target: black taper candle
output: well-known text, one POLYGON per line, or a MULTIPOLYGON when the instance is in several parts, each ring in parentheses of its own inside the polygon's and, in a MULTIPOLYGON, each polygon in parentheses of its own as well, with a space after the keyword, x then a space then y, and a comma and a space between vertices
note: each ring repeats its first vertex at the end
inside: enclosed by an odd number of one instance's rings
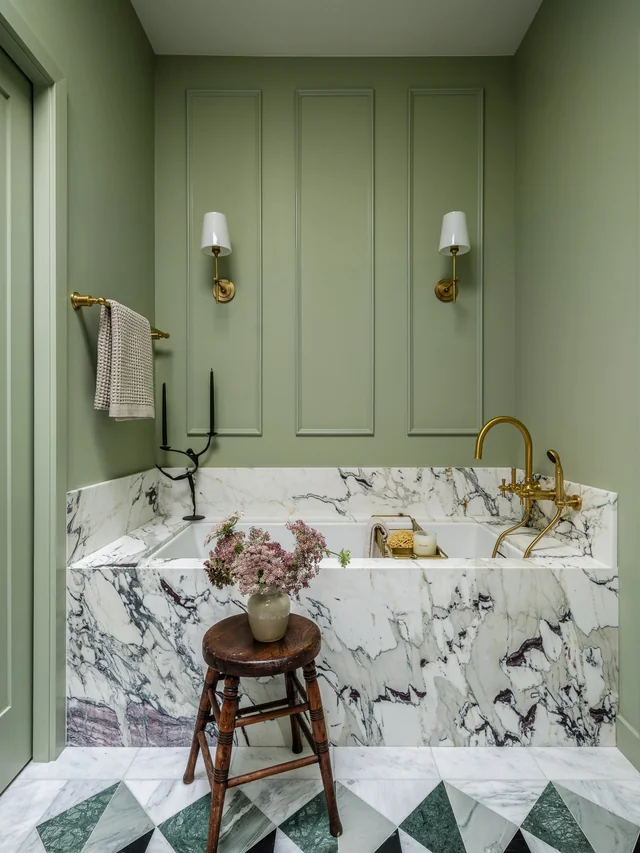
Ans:
POLYGON ((210 371, 210 423, 209 435, 215 435, 215 423, 214 400, 214 373, 212 368, 210 371))
POLYGON ((166 383, 163 383, 162 388, 162 447, 168 447, 167 429, 167 411, 166 388, 166 383))

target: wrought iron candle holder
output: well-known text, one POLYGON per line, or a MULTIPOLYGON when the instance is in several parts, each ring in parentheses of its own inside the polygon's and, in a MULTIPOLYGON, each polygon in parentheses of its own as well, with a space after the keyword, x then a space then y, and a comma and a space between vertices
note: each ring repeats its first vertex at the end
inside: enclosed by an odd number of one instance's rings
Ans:
POLYGON ((202 520, 206 517, 197 513, 195 482, 195 475, 199 468, 200 457, 207 453, 210 447, 212 438, 216 436, 214 425, 214 386, 213 369, 210 373, 210 426, 207 444, 198 454, 191 448, 180 450, 170 447, 167 442, 167 416, 166 393, 166 384, 163 384, 162 407, 162 443, 159 448, 166 452, 174 452, 188 457, 192 464, 183 474, 175 475, 170 474, 159 465, 155 465, 161 473, 173 481, 181 481, 186 479, 188 481, 191 495, 193 511, 191 515, 183 516, 184 521, 197 521, 202 520))

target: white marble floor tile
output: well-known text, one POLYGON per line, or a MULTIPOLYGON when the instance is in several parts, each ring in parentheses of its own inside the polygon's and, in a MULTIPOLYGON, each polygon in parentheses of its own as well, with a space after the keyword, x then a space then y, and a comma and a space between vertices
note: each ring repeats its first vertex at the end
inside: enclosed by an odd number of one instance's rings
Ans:
POLYGON ((559 782, 553 784, 594 850, 609 853, 627 853, 636 849, 636 844, 639 834, 639 828, 627 819, 611 813, 590 801, 583 798, 559 782))
POLYGON ((324 789, 318 772, 318 778, 314 780, 286 780, 284 775, 280 778, 270 778, 261 780, 242 786, 242 791, 274 824, 279 825, 296 812, 324 789))
POLYGON ((402 851, 404 853, 429 853, 429 851, 422 845, 401 829, 399 829, 399 835, 402 851))
POLYGON ((160 830, 156 829, 145 852, 148 853, 176 853, 161 833, 160 830))
POLYGON ((138 752, 138 748, 101 748, 67 747, 56 761, 48 763, 29 763, 19 778, 23 780, 60 780, 83 779, 91 780, 110 779, 122 779, 138 752))
POLYGON ((18 853, 46 853, 46 851, 43 843, 36 828, 34 828, 29 834, 24 842, 20 846, 18 853))
POLYGON ((425 779, 440 778, 433 756, 432 751, 429 747, 407 747, 403 748, 387 747, 335 747, 333 754, 333 767, 336 780, 346 780, 425 779))
POLYGON ((276 833, 276 838, 275 842, 274 853, 302 853, 299 847, 284 833, 279 828, 276 833))
POLYGON ((538 779, 524 782, 516 781, 455 780, 452 784, 461 791, 518 826, 522 824, 531 809, 548 784, 548 780, 538 779))
POLYGON ((342 784, 367 803, 397 825, 400 825, 407 816, 429 795, 440 782, 438 778, 431 779, 403 780, 342 780, 342 784))
MULTIPOLYGON (((310 749, 306 747, 301 754, 295 755, 289 747, 237 747, 233 749, 229 776, 235 776, 312 754, 310 749)), ((320 772, 317 763, 291 771, 279 777, 283 780, 302 779, 316 780, 320 778, 320 772)))
POLYGON ((338 839, 338 853, 375 853, 385 840, 394 833, 396 828, 394 824, 379 813, 373 810, 362 800, 341 784, 337 784, 336 788, 338 807, 344 832, 338 839))
POLYGON ((0 853, 16 853, 54 800, 65 783, 61 780, 26 780, 21 777, 13 783, 8 790, 4 792, 0 798, 0 853))
POLYGON ((170 780, 157 781, 153 780, 126 780, 125 783, 133 795, 153 821, 158 825, 209 793, 210 787, 207 779, 197 779, 190 785, 184 785, 182 781, 170 780))
MULTIPOLYGON (((184 774, 189 754, 189 748, 139 748, 124 777, 125 780, 181 780, 184 774)), ((201 756, 199 756, 196 766, 195 778, 206 778, 206 774, 201 756)))
POLYGON ((556 849, 547 844, 543 841, 535 836, 523 830, 522 829, 522 834, 526 842, 531 853, 559 853, 556 849))
POLYGON ((40 819, 39 823, 53 818, 83 801, 119 783, 120 779, 110 780, 72 780, 65 783, 52 803, 40 819))
POLYGON ((526 750, 536 762, 547 779, 560 781, 574 779, 584 780, 593 779, 623 780, 628 779, 640 779, 640 774, 618 749, 613 747, 587 748, 557 747, 531 747, 526 750))
POLYGON ((580 780, 563 780, 560 784, 571 791, 617 815, 630 821, 640 828, 640 779, 636 781, 580 780))
POLYGON ((534 759, 529 748, 471 747, 439 747, 432 750, 434 759, 441 777, 447 780, 463 779, 468 780, 528 780, 545 779, 544 774, 534 759))

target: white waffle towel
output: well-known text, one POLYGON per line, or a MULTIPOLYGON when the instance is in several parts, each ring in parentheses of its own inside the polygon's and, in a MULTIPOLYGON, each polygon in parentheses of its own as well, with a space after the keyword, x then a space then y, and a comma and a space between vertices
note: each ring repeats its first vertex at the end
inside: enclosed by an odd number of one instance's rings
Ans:
POLYGON ((108 411, 110 417, 120 420, 150 419, 155 417, 151 328, 148 320, 120 303, 109 299, 111 308, 101 307, 98 341, 96 388, 94 409, 108 411))

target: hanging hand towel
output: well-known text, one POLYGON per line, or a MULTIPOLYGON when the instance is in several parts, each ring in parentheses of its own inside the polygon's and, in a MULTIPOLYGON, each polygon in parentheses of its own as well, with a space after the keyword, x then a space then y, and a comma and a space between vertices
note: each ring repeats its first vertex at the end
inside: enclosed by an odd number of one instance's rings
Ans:
POLYGON ((153 355, 150 323, 146 318, 117 302, 109 299, 111 308, 103 306, 101 310, 98 340, 97 375, 94 408, 98 410, 107 410, 110 417, 120 420, 154 419, 153 355))

